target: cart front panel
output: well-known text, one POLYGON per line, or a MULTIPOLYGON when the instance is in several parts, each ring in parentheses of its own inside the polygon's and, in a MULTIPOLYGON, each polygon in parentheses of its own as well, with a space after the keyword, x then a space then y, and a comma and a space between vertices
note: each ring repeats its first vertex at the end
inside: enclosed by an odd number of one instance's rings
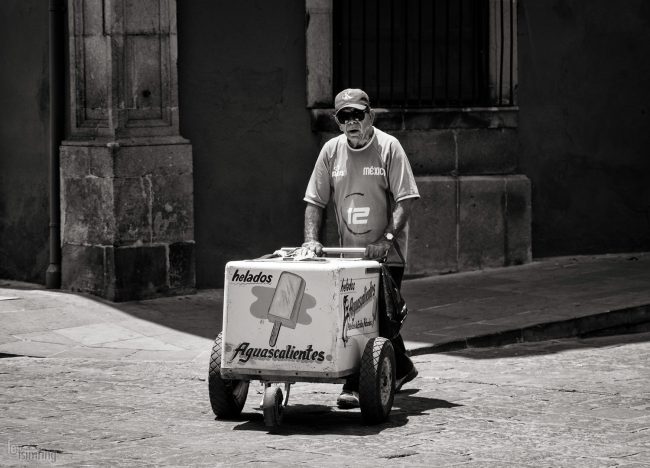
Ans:
POLYGON ((281 375, 340 378, 356 371, 367 340, 378 335, 377 305, 378 287, 378 263, 370 261, 339 259, 319 259, 311 261, 290 261, 279 259, 230 262, 226 267, 223 322, 222 374, 226 376, 243 375, 255 375, 261 378, 267 375, 281 375))

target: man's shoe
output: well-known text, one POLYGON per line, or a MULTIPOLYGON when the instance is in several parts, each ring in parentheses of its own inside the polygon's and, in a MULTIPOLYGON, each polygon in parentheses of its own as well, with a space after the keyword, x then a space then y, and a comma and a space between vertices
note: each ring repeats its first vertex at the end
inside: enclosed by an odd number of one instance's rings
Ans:
POLYGON ((343 390, 337 399, 337 406, 342 409, 350 409, 359 407, 359 394, 355 391, 351 391, 343 390))
POLYGON ((418 374, 418 370, 413 365, 410 370, 403 376, 399 378, 396 378, 395 389, 395 393, 396 393, 401 390, 402 386, 408 382, 412 381, 418 374))

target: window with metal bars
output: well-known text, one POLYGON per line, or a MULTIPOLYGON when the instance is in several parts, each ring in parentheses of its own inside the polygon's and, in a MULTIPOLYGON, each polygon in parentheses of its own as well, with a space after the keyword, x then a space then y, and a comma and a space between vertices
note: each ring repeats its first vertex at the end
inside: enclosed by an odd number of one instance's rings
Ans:
POLYGON ((514 8, 508 7, 504 16, 503 3, 511 5, 510 0, 502 0, 500 19, 490 26, 490 4, 488 0, 333 0, 333 80, 334 92, 349 87, 360 87, 370 94, 373 107, 398 108, 423 108, 513 105, 514 40, 503 41, 504 34, 513 39, 514 8), (499 64, 496 79, 489 63, 491 55, 499 64), (501 51, 489 50, 496 42, 501 51), (498 40, 499 31, 494 31, 494 24, 499 28, 502 40, 498 40), (492 40, 490 45, 490 35, 498 37, 492 40))

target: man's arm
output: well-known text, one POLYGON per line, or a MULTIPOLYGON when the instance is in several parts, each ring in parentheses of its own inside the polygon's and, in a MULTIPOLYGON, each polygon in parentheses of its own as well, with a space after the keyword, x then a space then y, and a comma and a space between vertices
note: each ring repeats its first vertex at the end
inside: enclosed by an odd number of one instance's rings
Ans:
POLYGON ((307 203, 304 220, 304 242, 302 247, 314 252, 317 255, 322 255, 322 245, 319 241, 319 235, 322 223, 324 209, 312 203, 307 203))
MULTIPOLYGON (((390 233, 396 236, 403 230, 407 223, 411 213, 412 205, 416 198, 408 198, 397 202, 393 210, 391 220, 386 229, 385 233, 390 233)), ((392 242, 388 240, 382 235, 380 238, 366 247, 365 258, 376 260, 380 260, 387 256, 389 251, 392 246, 392 242)))

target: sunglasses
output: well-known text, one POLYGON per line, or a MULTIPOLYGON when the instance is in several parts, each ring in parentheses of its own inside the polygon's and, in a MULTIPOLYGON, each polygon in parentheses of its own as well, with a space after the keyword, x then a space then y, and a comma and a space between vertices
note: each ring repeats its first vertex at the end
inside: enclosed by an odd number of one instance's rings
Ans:
POLYGON ((336 120, 341 124, 345 124, 350 121, 354 120, 359 122, 365 119, 365 117, 368 112, 367 110, 355 109, 344 109, 346 110, 341 110, 337 113, 335 115, 336 120))

